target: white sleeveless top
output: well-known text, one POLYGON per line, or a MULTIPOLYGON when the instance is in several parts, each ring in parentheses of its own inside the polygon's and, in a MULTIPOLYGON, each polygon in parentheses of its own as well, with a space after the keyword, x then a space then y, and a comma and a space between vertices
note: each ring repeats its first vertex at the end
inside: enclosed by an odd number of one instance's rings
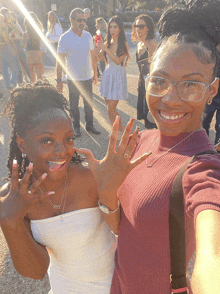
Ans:
POLYGON ((114 267, 114 255, 116 248, 116 239, 105 221, 99 208, 95 207, 73 211, 62 215, 40 220, 31 220, 31 227, 34 239, 39 243, 47 247, 48 252, 50 256, 50 264, 48 272, 51 285, 51 289, 50 293, 57 294, 64 294, 68 293, 81 294, 109 294, 114 267))

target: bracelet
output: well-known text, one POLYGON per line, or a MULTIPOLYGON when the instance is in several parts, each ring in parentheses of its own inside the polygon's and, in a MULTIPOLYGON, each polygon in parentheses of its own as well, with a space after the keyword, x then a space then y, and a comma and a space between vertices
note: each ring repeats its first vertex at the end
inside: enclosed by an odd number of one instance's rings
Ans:
POLYGON ((118 199, 118 207, 114 210, 112 212, 109 208, 104 205, 99 202, 101 201, 98 201, 98 205, 100 210, 105 213, 107 214, 111 214, 115 212, 120 208, 120 203, 118 199))

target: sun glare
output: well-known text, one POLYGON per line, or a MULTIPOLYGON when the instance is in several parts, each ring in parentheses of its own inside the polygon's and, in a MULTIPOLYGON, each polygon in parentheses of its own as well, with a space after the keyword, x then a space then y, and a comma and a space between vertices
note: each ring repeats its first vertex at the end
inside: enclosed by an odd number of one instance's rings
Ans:
MULTIPOLYGON (((85 97, 87 96, 84 90, 85 89, 80 89, 76 84, 73 77, 67 70, 65 65, 59 57, 53 48, 44 35, 30 15, 26 8, 20 0, 13 0, 14 4, 16 5, 26 18, 37 33, 48 49, 51 53, 56 59, 57 61, 61 66, 67 73, 68 75, 75 84, 76 86, 83 95, 85 97)), ((91 102, 89 101, 88 101, 89 103, 91 102)))

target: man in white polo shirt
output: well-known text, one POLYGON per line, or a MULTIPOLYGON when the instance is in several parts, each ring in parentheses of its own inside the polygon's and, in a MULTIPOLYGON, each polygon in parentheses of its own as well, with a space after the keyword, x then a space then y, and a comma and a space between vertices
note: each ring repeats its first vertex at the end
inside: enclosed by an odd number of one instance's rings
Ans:
MULTIPOLYGON (((69 91, 70 110, 74 121, 74 132, 76 137, 80 137, 80 114, 78 105, 79 103, 79 95, 83 96, 86 125, 86 130, 98 135, 100 132, 93 127, 93 109, 92 86, 92 80, 96 85, 97 81, 97 63, 94 57, 94 49, 93 40, 91 34, 85 31, 84 30, 86 22, 84 11, 79 8, 77 8, 71 11, 70 16, 71 28, 60 37, 58 48, 58 56, 64 64, 66 60, 67 75, 69 91)), ((62 92, 63 85, 62 82, 62 66, 57 62, 57 89, 62 92)))

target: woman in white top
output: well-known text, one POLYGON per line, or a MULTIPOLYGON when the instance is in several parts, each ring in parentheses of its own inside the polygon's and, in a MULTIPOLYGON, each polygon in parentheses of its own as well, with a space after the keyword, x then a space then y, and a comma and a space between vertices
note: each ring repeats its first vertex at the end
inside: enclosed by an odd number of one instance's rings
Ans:
POLYGON ((60 37, 63 33, 63 30, 60 23, 58 18, 55 12, 54 11, 50 11, 48 14, 48 18, 47 29, 46 37, 50 43, 54 45, 55 49, 57 48, 58 42, 60 37))
POLYGON ((119 207, 111 214, 105 214, 98 208, 98 193, 95 180, 89 168, 77 153, 73 142, 74 136, 72 123, 67 106, 67 99, 47 82, 38 81, 34 84, 21 88, 16 88, 11 94, 5 111, 11 121, 12 129, 8 163, 10 184, 6 183, 0 190, 0 224, 6 238, 15 268, 22 275, 34 279, 42 279, 48 271, 51 286, 53 294, 65 294, 69 293, 80 294, 109 294, 114 267, 114 255, 116 247, 116 237, 111 232, 117 233, 120 211, 119 207), (107 223, 110 217, 115 219, 114 225, 110 228, 107 223))

